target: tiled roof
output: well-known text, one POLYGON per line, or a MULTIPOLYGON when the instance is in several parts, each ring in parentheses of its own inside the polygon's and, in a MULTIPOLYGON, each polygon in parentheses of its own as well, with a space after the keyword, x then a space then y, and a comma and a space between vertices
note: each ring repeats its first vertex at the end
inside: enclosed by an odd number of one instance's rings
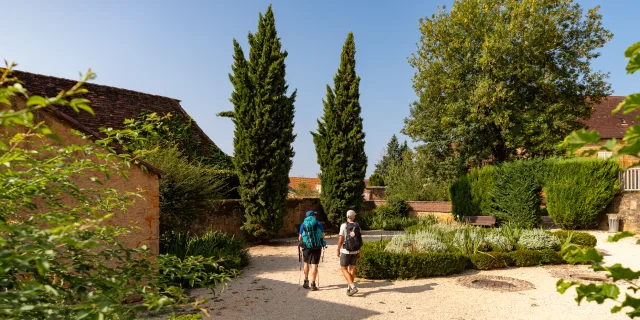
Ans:
MULTIPOLYGON (((88 83, 84 86, 89 92, 83 96, 90 100, 90 104, 95 113, 95 117, 83 111, 78 113, 69 108, 60 108, 59 110, 89 130, 99 134, 99 128, 121 128, 125 119, 137 118, 144 109, 161 114, 171 113, 175 115, 181 115, 188 119, 192 119, 181 106, 179 100, 171 98, 102 85, 88 83)), ((22 81, 31 94, 51 97, 56 95, 62 90, 69 90, 77 81, 20 71, 13 71, 13 75, 22 81)), ((218 150, 214 143, 193 120, 194 135, 193 139, 202 143, 210 150, 218 150)))
POLYGON ((640 113, 634 112, 624 115, 622 111, 612 115, 611 111, 615 109, 625 98, 624 96, 609 96, 601 101, 599 104, 594 105, 594 109, 591 118, 585 122, 587 129, 593 129, 597 130, 603 139, 617 138, 619 139, 623 138, 626 131, 630 126, 639 123, 634 118, 640 113))

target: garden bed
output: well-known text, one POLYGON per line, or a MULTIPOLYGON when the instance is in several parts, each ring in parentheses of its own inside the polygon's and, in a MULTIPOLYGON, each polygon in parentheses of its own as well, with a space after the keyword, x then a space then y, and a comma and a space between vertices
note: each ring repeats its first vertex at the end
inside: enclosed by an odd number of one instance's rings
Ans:
POLYGON ((369 279, 411 279, 449 275, 462 272, 467 269, 487 270, 512 267, 566 264, 560 252, 561 246, 571 244, 582 246, 595 246, 596 242, 594 237, 586 233, 577 232, 556 234, 538 229, 516 229, 506 228, 484 229, 462 225, 439 223, 429 226, 424 226, 420 229, 414 228, 409 233, 389 239, 365 243, 361 250, 362 256, 357 265, 357 274, 361 277, 369 279))

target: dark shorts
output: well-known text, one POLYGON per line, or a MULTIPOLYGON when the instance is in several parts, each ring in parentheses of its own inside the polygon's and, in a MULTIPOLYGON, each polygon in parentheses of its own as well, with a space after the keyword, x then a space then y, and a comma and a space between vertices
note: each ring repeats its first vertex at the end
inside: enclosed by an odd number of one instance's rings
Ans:
POLYGON ((341 253, 340 256, 340 265, 341 267, 354 266, 356 265, 358 258, 358 254, 349 254, 341 253))
POLYGON ((316 249, 304 249, 303 252, 303 260, 305 263, 318 265, 321 259, 322 248, 318 248, 316 249))

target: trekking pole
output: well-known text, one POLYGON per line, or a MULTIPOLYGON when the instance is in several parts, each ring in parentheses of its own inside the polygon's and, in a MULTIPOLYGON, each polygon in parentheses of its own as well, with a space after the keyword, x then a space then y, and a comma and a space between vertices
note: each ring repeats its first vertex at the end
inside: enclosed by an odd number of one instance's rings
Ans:
POLYGON ((300 288, 301 277, 302 271, 302 260, 300 246, 298 246, 299 265, 299 276, 298 291, 300 288))

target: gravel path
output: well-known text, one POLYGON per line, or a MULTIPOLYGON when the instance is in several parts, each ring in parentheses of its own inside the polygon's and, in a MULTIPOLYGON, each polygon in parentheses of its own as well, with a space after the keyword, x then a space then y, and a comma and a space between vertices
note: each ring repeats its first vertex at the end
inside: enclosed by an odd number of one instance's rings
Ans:
MULTIPOLYGON (((282 240, 269 246, 255 246, 250 249, 251 265, 244 271, 241 279, 234 280, 225 291, 214 300, 206 303, 214 318, 225 319, 452 319, 628 319, 624 314, 610 314, 611 304, 584 303, 579 307, 575 301, 575 290, 562 295, 556 292, 555 283, 561 277, 578 274, 593 273, 584 266, 555 266, 507 269, 477 272, 471 271, 453 276, 403 281, 358 281, 359 293, 352 297, 346 297, 346 283, 339 270, 339 263, 335 252, 337 239, 334 235, 328 241, 329 247, 320 266, 320 290, 313 292, 302 289, 298 286, 299 268, 297 257, 297 239, 282 240), (526 290, 509 292, 465 287, 462 283, 465 277, 477 276, 510 277, 528 282, 535 288, 526 290)), ((598 249, 602 249, 607 263, 619 263, 640 270, 640 246, 635 245, 636 239, 626 239, 616 244, 606 243, 607 232, 594 232, 598 240, 598 249)), ((376 240, 394 233, 390 232, 366 232, 365 240, 376 240)), ((192 295, 208 295, 208 290, 193 290, 192 295)))

